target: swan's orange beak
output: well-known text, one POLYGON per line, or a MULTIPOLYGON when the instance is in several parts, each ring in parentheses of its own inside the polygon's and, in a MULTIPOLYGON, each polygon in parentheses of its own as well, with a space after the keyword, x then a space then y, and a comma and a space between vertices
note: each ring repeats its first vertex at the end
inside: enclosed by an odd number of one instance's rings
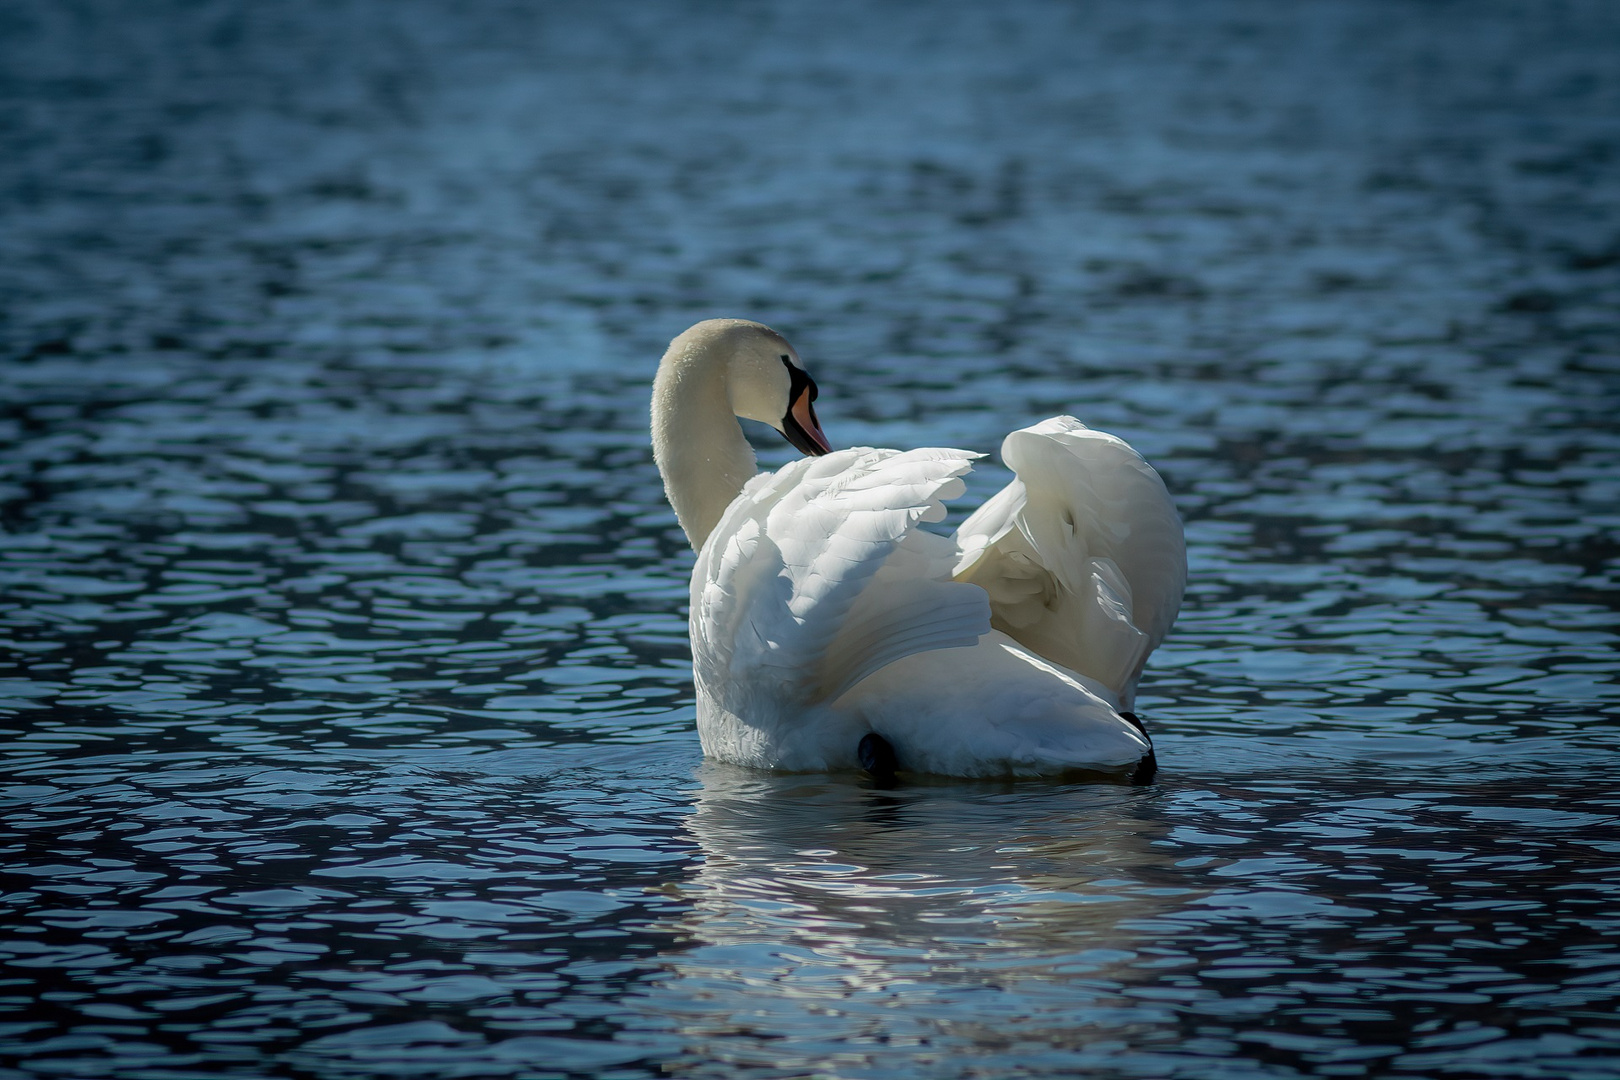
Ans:
POLYGON ((788 364, 792 384, 789 408, 783 419, 780 430, 792 445, 802 453, 811 456, 821 456, 831 452, 831 446, 819 425, 813 404, 818 392, 815 382, 801 369, 788 364))
POLYGON ((813 405, 816 390, 813 382, 806 378, 805 385, 799 387, 783 420, 782 432, 791 444, 802 453, 811 456, 821 456, 831 452, 831 446, 819 425, 813 405))

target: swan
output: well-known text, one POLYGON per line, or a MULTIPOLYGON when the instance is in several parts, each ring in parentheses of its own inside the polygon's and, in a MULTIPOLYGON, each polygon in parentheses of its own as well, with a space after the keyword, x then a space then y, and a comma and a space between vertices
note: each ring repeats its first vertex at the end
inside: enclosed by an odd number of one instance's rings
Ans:
POLYGON ((787 339, 760 322, 712 318, 675 337, 657 368, 651 402, 651 443, 669 502, 697 556, 690 585, 690 629, 699 737, 706 756, 744 766, 804 773, 864 769, 885 780, 902 771, 963 777, 1039 776, 1078 771, 1152 773, 1152 744, 1131 710, 1143 664, 1177 617, 1186 579, 1184 529, 1158 474, 1124 441, 1061 415, 1007 435, 1001 455, 1016 477, 946 537, 919 527, 942 519, 979 454, 953 448, 833 450, 815 415, 817 387, 787 339), (760 473, 738 417, 771 425, 805 456, 772 473, 760 473))

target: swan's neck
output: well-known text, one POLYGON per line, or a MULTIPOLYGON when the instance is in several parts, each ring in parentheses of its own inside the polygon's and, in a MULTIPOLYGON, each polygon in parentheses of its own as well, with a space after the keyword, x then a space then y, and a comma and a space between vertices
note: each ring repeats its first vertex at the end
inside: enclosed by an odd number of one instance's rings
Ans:
POLYGON ((732 410, 726 384, 726 364, 710 362, 701 349, 676 350, 683 343, 678 339, 661 363, 654 384, 651 415, 654 456, 670 502, 694 550, 699 550, 725 511, 756 471, 756 458, 732 410))

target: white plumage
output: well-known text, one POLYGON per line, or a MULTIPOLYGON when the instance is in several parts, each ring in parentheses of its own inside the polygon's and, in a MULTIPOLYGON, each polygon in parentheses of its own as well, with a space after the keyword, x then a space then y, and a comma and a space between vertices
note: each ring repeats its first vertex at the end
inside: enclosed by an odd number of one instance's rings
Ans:
MULTIPOLYGON (((964 492, 962 477, 980 455, 953 449, 829 451, 807 400, 815 391, 786 341, 760 324, 718 319, 694 327, 671 344, 654 387, 654 445, 667 490, 698 553, 691 586, 691 631, 700 736, 706 755, 743 765, 800 771, 855 769, 860 740, 874 732, 891 745, 902 770, 962 776, 1034 775, 1129 768, 1150 751, 1148 739, 1119 712, 1130 710, 1143 665, 1176 618, 1186 578, 1181 522, 1158 475, 1123 441, 1061 416, 1008 435, 1001 452, 1017 478, 946 538, 918 527, 945 518, 944 502, 964 492), (736 381, 781 383, 778 427, 815 456, 751 478, 722 505, 723 490, 751 459, 732 409, 736 381), (712 523, 682 507, 725 505, 712 523)), ((744 398, 771 398, 772 386, 751 385, 744 398)))

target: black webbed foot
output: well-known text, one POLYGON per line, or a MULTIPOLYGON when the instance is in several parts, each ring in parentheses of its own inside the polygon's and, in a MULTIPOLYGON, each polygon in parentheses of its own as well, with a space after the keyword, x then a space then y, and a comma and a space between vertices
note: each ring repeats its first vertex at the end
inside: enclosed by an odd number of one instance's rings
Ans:
POLYGON ((1156 776, 1157 769, 1156 754, 1151 748, 1146 756, 1140 759, 1131 775, 1130 784, 1134 786, 1146 786, 1151 784, 1156 776))
POLYGON ((876 733, 869 733, 860 740, 857 749, 857 756, 862 768, 870 774, 876 784, 883 787, 890 787, 894 785, 898 764, 894 749, 888 741, 876 733))
POLYGON ((1152 747, 1151 738, 1146 731, 1144 724, 1134 712, 1122 711, 1118 714, 1131 724, 1149 740, 1149 751, 1137 764, 1132 774, 1130 782, 1133 786, 1145 786, 1153 783, 1157 770, 1156 754, 1152 747))

